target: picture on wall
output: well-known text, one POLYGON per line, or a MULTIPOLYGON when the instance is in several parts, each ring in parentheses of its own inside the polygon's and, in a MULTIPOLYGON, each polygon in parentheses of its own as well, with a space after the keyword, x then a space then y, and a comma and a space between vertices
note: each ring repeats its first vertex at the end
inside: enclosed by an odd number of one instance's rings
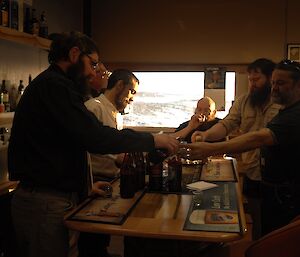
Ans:
POLYGON ((225 89, 225 70, 224 68, 216 67, 205 68, 205 89, 225 89))
POLYGON ((204 95, 209 97, 211 98, 215 101, 217 110, 220 111, 224 111, 225 109, 225 79, 226 69, 222 67, 209 67, 205 69, 205 74, 204 91, 204 95))
POLYGON ((300 44, 288 44, 287 49, 287 59, 292 60, 290 61, 295 61, 300 62, 300 44))

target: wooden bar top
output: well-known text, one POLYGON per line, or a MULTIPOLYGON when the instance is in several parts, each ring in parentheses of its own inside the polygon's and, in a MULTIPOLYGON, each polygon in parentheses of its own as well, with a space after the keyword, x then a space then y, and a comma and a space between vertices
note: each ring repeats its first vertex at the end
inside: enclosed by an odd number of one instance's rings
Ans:
MULTIPOLYGON (((142 198, 139 201, 122 225, 116 225, 84 221, 79 221, 68 219, 77 211, 74 211, 66 216, 65 223, 68 228, 78 231, 96 233, 105 233, 113 235, 117 235, 143 237, 167 239, 192 240, 196 241, 219 242, 227 242, 241 239, 247 231, 245 218, 245 214, 243 208, 239 186, 239 183, 235 183, 238 202, 238 207, 240 215, 241 233, 231 232, 194 231, 188 230, 183 230, 184 225, 192 198, 192 195, 186 194, 166 194, 146 192, 142 198)), ((119 188, 119 183, 113 183, 114 192, 118 192, 119 188)))

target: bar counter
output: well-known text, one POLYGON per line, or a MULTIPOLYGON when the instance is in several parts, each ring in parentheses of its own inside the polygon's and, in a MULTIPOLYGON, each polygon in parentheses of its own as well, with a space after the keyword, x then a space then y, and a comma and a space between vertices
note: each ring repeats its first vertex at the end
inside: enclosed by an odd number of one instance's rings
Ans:
MULTIPOLYGON (((193 195, 189 194, 177 194, 155 193, 147 191, 142 196, 129 214, 124 223, 119 225, 77 220, 71 218, 82 206, 86 206, 88 202, 93 200, 88 199, 65 217, 65 225, 72 230, 95 233, 104 233, 114 235, 130 236, 154 238, 188 240, 214 242, 228 242, 238 240, 244 237, 247 230, 244 210, 238 180, 234 185, 236 189, 237 206, 240 218, 240 232, 230 232, 202 231, 183 230, 193 195)), ((114 192, 119 192, 119 181, 116 181, 113 185, 114 192)), ((234 169, 236 174, 236 167, 234 169)))

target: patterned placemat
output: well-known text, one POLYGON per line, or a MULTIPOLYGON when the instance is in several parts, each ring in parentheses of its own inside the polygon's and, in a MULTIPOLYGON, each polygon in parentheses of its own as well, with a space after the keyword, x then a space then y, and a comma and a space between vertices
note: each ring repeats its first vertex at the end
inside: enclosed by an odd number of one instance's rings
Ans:
POLYGON ((121 198, 119 193, 114 193, 111 198, 106 198, 100 197, 87 200, 82 206, 81 206, 70 216, 66 219, 79 221, 114 224, 121 224, 125 221, 129 214, 144 194, 145 190, 136 192, 134 197, 129 199, 125 199, 121 198))
POLYGON ((238 206, 237 198, 236 189, 235 183, 231 182, 217 182, 218 187, 217 187, 200 192, 194 195, 193 196, 184 226, 184 230, 197 230, 206 231, 229 232, 241 232, 240 217, 238 206))

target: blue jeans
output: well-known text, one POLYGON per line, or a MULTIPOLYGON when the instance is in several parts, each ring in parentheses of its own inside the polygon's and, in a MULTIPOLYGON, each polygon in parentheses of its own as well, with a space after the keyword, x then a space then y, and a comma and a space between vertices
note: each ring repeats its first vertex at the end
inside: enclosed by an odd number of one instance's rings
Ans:
POLYGON ((15 228, 17 238, 19 254, 23 257, 67 257, 69 252, 69 245, 70 235, 69 230, 63 225, 63 218, 67 211, 71 210, 78 203, 77 194, 73 193, 68 193, 56 191, 52 189, 34 188, 25 188, 19 187, 16 191, 13 197, 11 206, 12 210, 12 214, 13 224, 15 228))

